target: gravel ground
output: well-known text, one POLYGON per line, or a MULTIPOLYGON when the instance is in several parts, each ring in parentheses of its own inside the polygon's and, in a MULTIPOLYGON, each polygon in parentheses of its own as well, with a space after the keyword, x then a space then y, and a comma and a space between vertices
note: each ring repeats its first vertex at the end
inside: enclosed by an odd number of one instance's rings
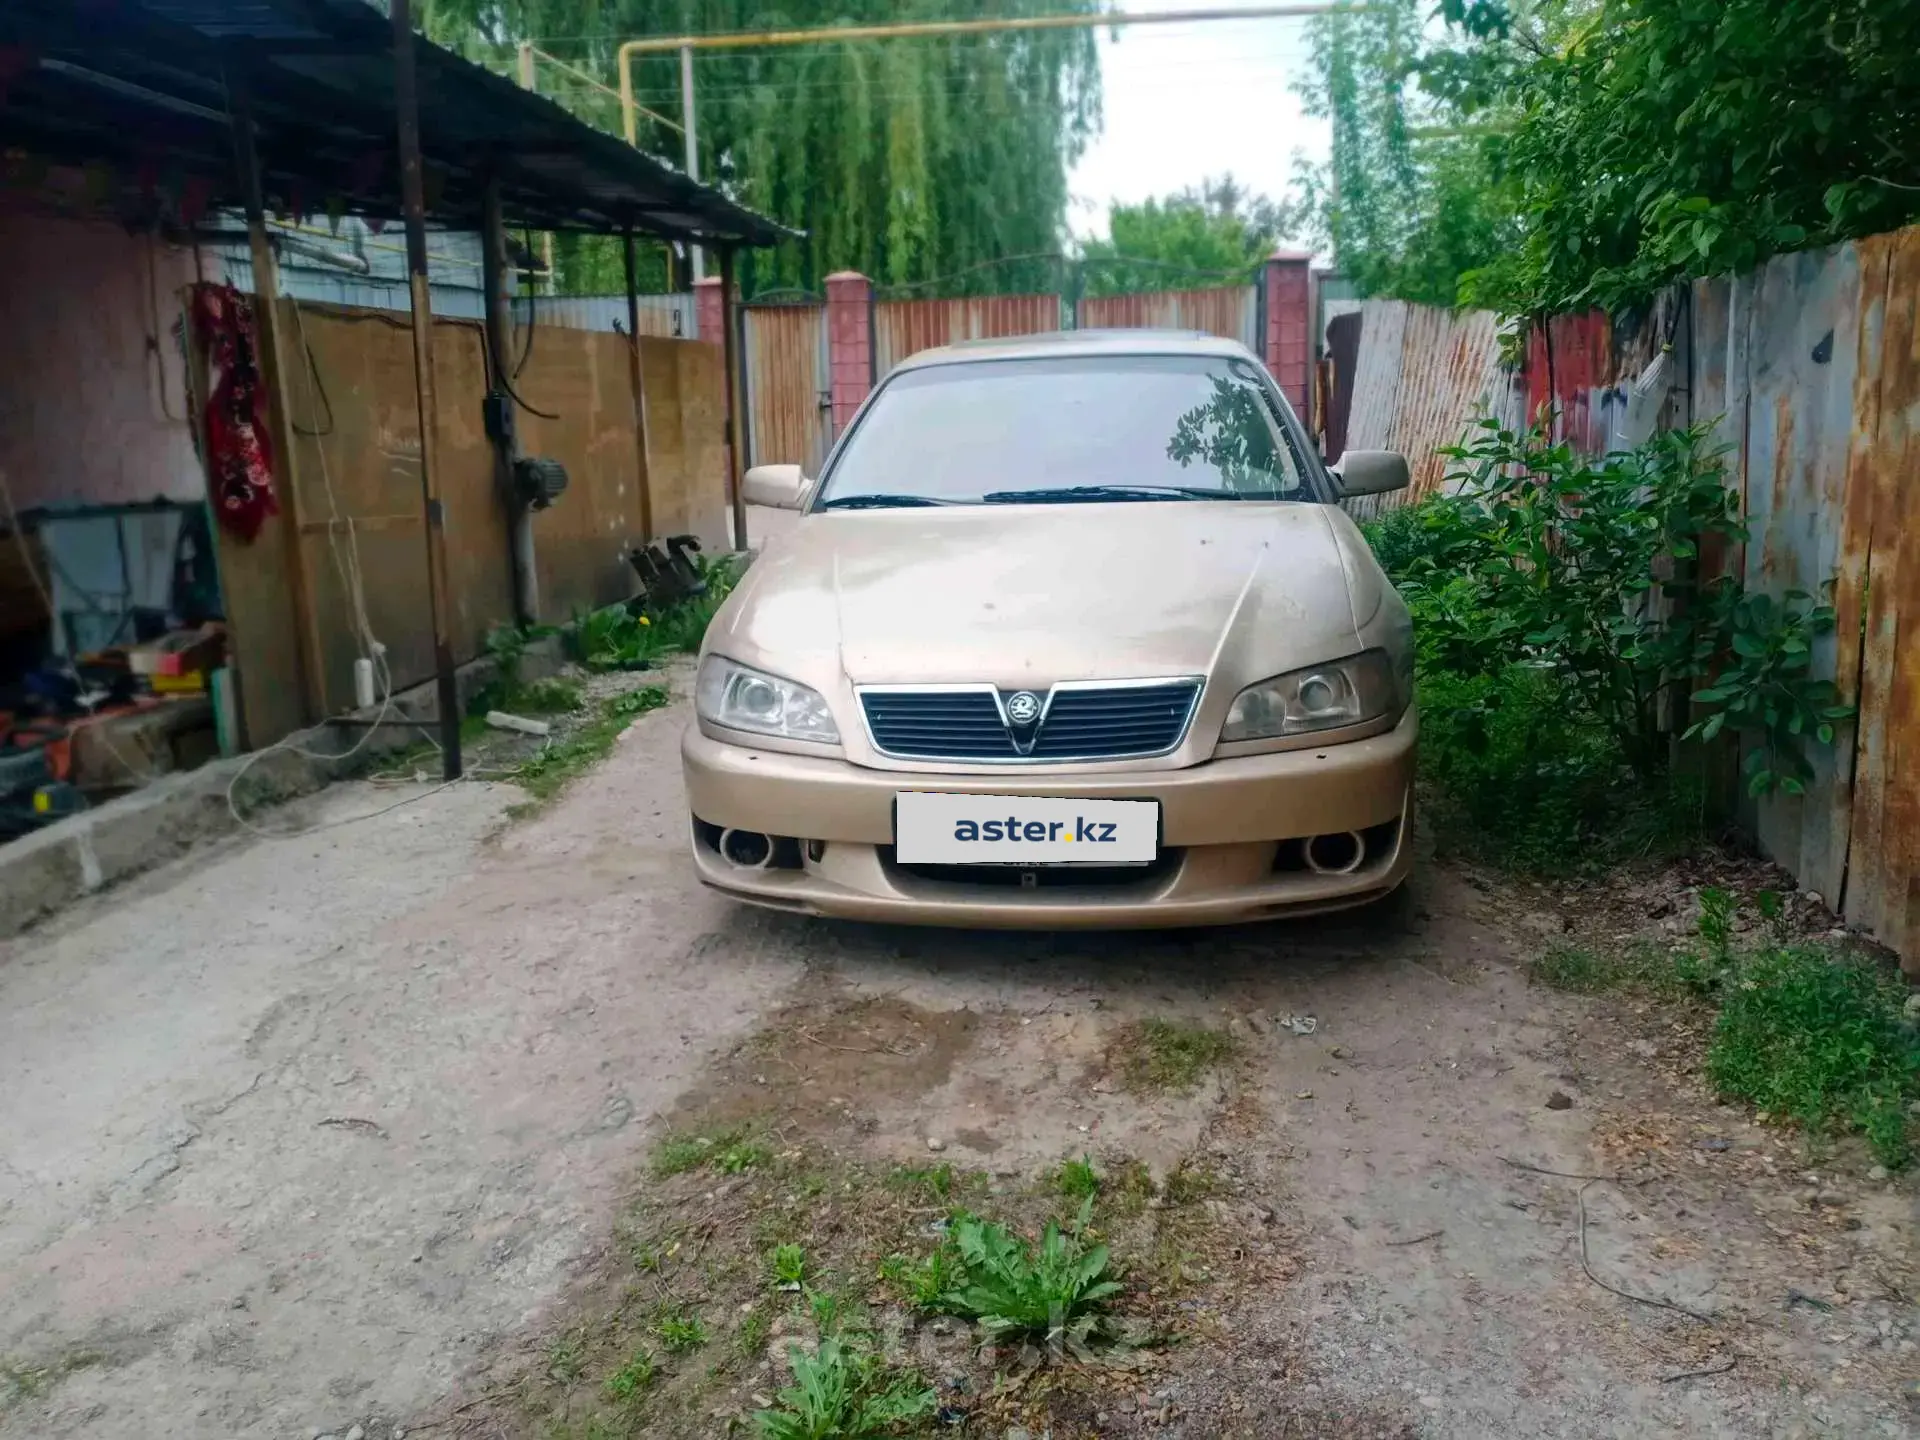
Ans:
MULTIPOLYGON (((1274 1217, 1266 1247, 1285 1252, 1285 1281, 1232 1291, 1216 1338, 1177 1352, 1149 1395, 1086 1426, 1110 1435, 1684 1436, 1914 1435, 1914 1207, 1910 1181, 1874 1182, 1851 1149, 1807 1163, 1798 1146, 1701 1095, 1671 1020, 1529 989, 1519 966, 1540 944, 1539 897, 1429 865, 1405 902, 1368 915, 1224 932, 1144 936, 987 935, 838 926, 740 909, 697 888, 682 853, 678 707, 639 718, 603 766, 533 818, 508 824, 513 786, 462 783, 380 816, 289 839, 213 846, 0 948, 0 1437, 388 1436, 398 1427, 460 1434, 466 1402, 537 1349, 597 1284, 651 1134, 732 1084, 743 1042, 807 1015, 898 1006, 941 1041, 908 1073, 809 1042, 818 1071, 769 1089, 793 1113, 840 1117, 819 1131, 864 1158, 925 1164, 931 1138, 954 1163, 1014 1173, 1108 1146, 1161 1166, 1223 1145, 1274 1217), (1234 1027, 1246 1054, 1232 1078, 1187 1096, 1140 1100, 1102 1081, 1118 1027, 1153 1016, 1234 1027), (1713 1316, 1711 1324, 1609 1292, 1582 1269, 1603 1281, 1713 1316), (1310 1036, 1275 1022, 1311 1014, 1310 1036)), ((286 814, 329 824, 406 793, 348 784, 286 814)))

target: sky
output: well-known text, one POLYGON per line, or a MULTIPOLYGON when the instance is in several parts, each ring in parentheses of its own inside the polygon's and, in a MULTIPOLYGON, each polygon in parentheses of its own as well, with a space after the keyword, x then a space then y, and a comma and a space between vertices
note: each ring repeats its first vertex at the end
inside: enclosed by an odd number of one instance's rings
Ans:
MULTIPOLYGON (((1331 145, 1327 121, 1307 119, 1292 88, 1307 66, 1306 22, 1297 18, 1134 26, 1097 32, 1102 71, 1104 129, 1072 171, 1070 225, 1078 237, 1104 236, 1110 202, 1131 203, 1196 185, 1206 176, 1229 172, 1250 189, 1279 199, 1290 187, 1296 151, 1323 163, 1331 145)), ((1157 11, 1230 8, 1237 0, 1129 0, 1122 8, 1157 11)))

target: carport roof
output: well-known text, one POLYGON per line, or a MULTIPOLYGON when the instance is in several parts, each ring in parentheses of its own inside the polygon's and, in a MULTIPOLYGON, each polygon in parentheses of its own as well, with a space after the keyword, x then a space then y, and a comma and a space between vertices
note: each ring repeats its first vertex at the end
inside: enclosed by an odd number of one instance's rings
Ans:
MULTIPOLYGON (((390 21, 365 0, 9 0, 0 7, 0 142, 73 167, 104 163, 149 179, 178 173, 199 178, 211 207, 240 203, 227 77, 243 80, 252 98, 266 194, 277 210, 317 213, 331 204, 368 217, 398 218, 397 128, 390 21)), ((430 220, 452 228, 479 229, 483 177, 497 174, 509 226, 610 234, 624 230, 718 246, 772 244, 792 233, 499 76, 421 38, 416 49, 422 150, 427 170, 430 220)))

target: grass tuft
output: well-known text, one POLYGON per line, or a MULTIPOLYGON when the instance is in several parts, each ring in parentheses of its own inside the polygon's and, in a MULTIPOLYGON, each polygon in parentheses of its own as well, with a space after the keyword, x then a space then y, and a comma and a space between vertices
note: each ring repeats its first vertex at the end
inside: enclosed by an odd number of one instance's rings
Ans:
POLYGON ((1238 1051, 1237 1041, 1224 1031, 1202 1026, 1152 1019, 1131 1024, 1121 1036, 1119 1047, 1122 1075, 1128 1087, 1138 1093, 1159 1091, 1190 1092, 1205 1073, 1231 1061, 1238 1051))
POLYGON ((1062 1197, 1078 1200, 1094 1197, 1101 1188, 1100 1180, 1088 1157, 1084 1156, 1077 1160, 1070 1159, 1061 1163, 1054 1176, 1054 1188, 1062 1197))
POLYGON ((705 1346, 709 1337, 705 1322, 698 1312, 682 1302, 665 1303, 656 1311, 653 1328, 662 1348, 669 1354, 686 1354, 705 1346))
POLYGON ((1914 1134, 1908 1106, 1920 1096, 1920 1036, 1902 1014, 1905 988, 1897 978, 1867 961, 1835 956, 1815 947, 1764 948, 1739 960, 1726 987, 1707 1058, 1708 1075, 1721 1094, 1794 1119, 1816 1134, 1836 1127, 1861 1132, 1880 1163, 1895 1169, 1912 1159, 1914 1134))
POLYGON ((606 758, 620 735, 639 714, 667 705, 670 695, 664 687, 645 687, 604 701, 592 718, 564 741, 549 745, 522 764, 513 777, 536 801, 548 801, 584 771, 606 758))
POLYGON ((608 1376, 603 1384, 608 1397, 621 1402, 631 1401, 651 1386, 655 1377, 655 1363, 651 1353, 643 1348, 636 1351, 619 1367, 608 1376))

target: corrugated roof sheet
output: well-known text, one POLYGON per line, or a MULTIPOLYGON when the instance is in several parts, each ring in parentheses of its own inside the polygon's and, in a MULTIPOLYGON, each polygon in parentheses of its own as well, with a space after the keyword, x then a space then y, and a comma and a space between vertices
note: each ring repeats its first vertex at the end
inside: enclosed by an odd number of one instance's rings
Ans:
MULTIPOLYGON (((315 213, 336 202, 352 213, 391 218, 399 215, 393 68, 389 19, 360 0, 11 0, 0 11, 0 141, 75 167, 105 162, 145 192, 181 171, 211 185, 204 204, 239 203, 229 119, 229 83, 244 82, 252 96, 269 203, 284 212, 315 213)), ((485 172, 498 175, 508 224, 548 230, 616 233, 623 229, 717 245, 774 243, 790 233, 611 135, 583 123, 554 103, 422 39, 417 42, 418 95, 431 218, 453 228, 479 228, 485 172)))

